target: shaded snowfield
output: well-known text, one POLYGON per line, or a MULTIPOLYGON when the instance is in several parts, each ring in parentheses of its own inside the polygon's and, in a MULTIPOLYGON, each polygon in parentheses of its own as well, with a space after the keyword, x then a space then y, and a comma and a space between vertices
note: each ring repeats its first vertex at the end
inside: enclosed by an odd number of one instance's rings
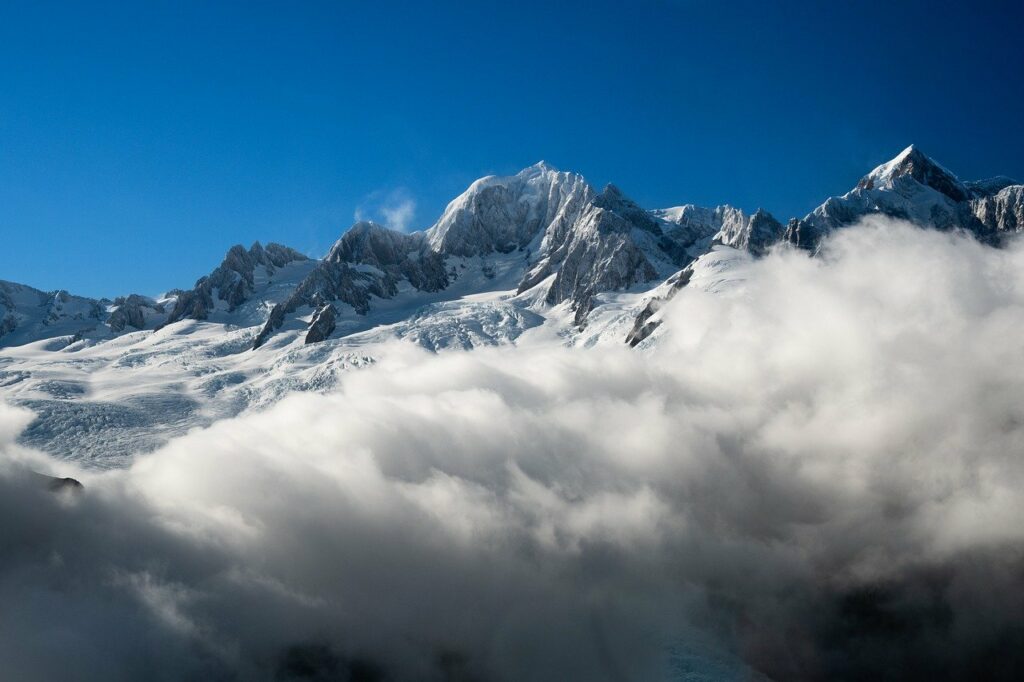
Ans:
MULTIPOLYGON (((957 236, 875 221, 832 237, 818 259, 787 249, 756 261, 719 258, 659 312, 665 322, 640 349, 600 343, 569 347, 560 324, 537 324, 518 335, 515 345, 433 353, 404 339, 366 341, 375 360, 357 371, 340 370, 328 392, 290 394, 273 405, 179 437, 122 469, 93 472, 16 444, 32 416, 7 406, 0 413, 0 600, 0 660, 16 679, 158 679, 243 679, 590 680, 1013 679, 1023 662, 1024 485, 1024 249, 995 250, 957 236), (32 483, 25 469, 78 477, 86 486, 80 495, 55 495, 32 483)), ((342 345, 285 349, 281 367, 299 368, 316 351, 334 359, 342 345)))

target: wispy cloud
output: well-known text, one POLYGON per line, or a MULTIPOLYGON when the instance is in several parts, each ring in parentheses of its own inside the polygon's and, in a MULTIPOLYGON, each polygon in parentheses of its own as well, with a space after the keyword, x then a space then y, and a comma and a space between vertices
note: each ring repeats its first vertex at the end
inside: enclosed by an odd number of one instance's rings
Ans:
POLYGON ((366 196, 355 209, 354 218, 357 221, 369 220, 380 223, 390 228, 404 232, 414 229, 414 221, 416 210, 416 202, 407 189, 400 187, 389 190, 377 190, 366 196))

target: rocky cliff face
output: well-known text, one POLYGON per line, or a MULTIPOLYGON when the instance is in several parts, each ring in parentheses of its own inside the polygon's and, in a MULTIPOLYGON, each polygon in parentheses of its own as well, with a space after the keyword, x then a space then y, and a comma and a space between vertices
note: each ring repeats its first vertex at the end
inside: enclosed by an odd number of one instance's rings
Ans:
POLYGON ((238 306, 247 301, 254 291, 257 268, 262 268, 267 276, 273 276, 275 270, 292 262, 308 260, 306 256, 288 247, 273 243, 264 248, 258 241, 247 250, 241 245, 232 246, 219 267, 197 281, 193 289, 179 292, 176 302, 167 319, 168 324, 184 319, 206 320, 220 301, 228 312, 234 311, 238 306))
POLYGON ((437 223, 427 230, 425 235, 432 251, 449 256, 473 257, 494 252, 507 253, 529 246, 540 235, 544 240, 561 241, 579 214, 594 198, 593 191, 581 175, 557 171, 542 161, 514 175, 506 177, 489 176, 474 182, 465 192, 450 203, 437 223))
POLYGON ((317 310, 310 323, 309 328, 304 340, 306 344, 319 342, 328 338, 335 329, 336 325, 337 311, 335 307, 331 304, 326 304, 317 310))
POLYGON ((683 288, 691 281, 694 271, 694 266, 691 262, 687 267, 675 274, 667 280, 665 290, 662 295, 653 297, 641 310, 635 319, 633 326, 626 338, 626 343, 631 347, 635 347, 649 337, 661 324, 660 320, 654 319, 654 315, 683 288))
POLYGON ((140 330, 152 325, 153 319, 158 319, 162 322, 167 310, 164 305, 150 298, 134 294, 124 297, 115 298, 107 323, 112 331, 116 333, 124 331, 129 327, 140 330))
POLYGON ((917 147, 911 145, 892 160, 877 167, 858 182, 856 189, 867 190, 880 189, 893 190, 902 178, 910 178, 921 186, 928 187, 956 202, 966 201, 971 196, 965 185, 953 174, 921 152, 917 147))
POLYGON ((576 312, 575 323, 582 324, 591 308, 593 296, 600 291, 616 290, 659 279, 659 265, 666 263, 678 264, 668 251, 662 250, 657 238, 662 237, 660 226, 649 214, 635 210, 635 205, 620 194, 616 188, 611 187, 589 203, 573 223, 570 230, 548 241, 540 259, 519 285, 520 293, 538 284, 550 275, 554 275, 545 297, 546 302, 552 305, 568 301, 576 312))
POLYGON ((1024 231, 1024 185, 1010 185, 1002 188, 994 194, 980 196, 974 199, 970 204, 973 215, 986 230, 1001 236, 1024 231))
POLYGON ((399 282, 406 281, 418 290, 431 292, 446 288, 448 279, 443 256, 430 249, 424 233, 406 234, 397 232, 371 222, 360 222, 353 226, 332 248, 325 259, 319 263, 298 286, 290 297, 274 307, 254 343, 255 348, 260 347, 283 325, 287 317, 301 310, 311 308, 322 311, 328 307, 335 311, 330 314, 330 325, 324 320, 316 332, 311 328, 306 342, 322 340, 332 332, 337 311, 330 303, 339 302, 349 305, 356 314, 365 315, 369 312, 372 299, 391 299, 397 295, 399 282))

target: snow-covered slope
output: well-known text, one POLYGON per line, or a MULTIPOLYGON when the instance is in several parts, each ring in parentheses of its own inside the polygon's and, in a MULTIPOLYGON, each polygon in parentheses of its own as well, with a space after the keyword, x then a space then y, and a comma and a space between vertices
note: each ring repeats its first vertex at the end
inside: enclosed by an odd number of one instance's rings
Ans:
POLYGON ((874 213, 900 217, 930 228, 967 230, 993 245, 1024 228, 1024 187, 1005 177, 966 183, 913 147, 865 175, 848 194, 828 199, 810 214, 785 226, 763 210, 751 214, 729 206, 709 208, 690 205, 646 211, 612 185, 597 193, 579 174, 561 172, 542 162, 513 176, 481 178, 450 203, 433 227, 407 235, 364 221, 346 231, 321 261, 276 244, 231 247, 221 264, 188 290, 175 290, 158 300, 136 295, 101 301, 0 281, 0 397, 32 407, 40 416, 23 438, 44 449, 98 466, 115 466, 129 453, 143 451, 193 427, 271 403, 290 392, 329 390, 341 374, 380 360, 395 343, 413 343, 434 351, 503 344, 548 343, 584 346, 604 344, 651 346, 663 335, 660 307, 686 286, 722 293, 741 284, 745 265, 782 242, 815 251, 823 236, 874 213))
POLYGON ((0 280, 0 339, 6 345, 15 345, 41 338, 48 338, 86 333, 101 326, 107 301, 101 301, 71 295, 65 291, 44 292, 25 285, 0 280))
POLYGON ((73 295, 64 290, 46 292, 24 285, 0 280, 0 346, 14 346, 41 340, 50 340, 53 348, 84 338, 96 340, 107 339, 130 330, 153 329, 166 319, 166 299, 158 300, 134 294, 113 299, 95 299, 73 295))

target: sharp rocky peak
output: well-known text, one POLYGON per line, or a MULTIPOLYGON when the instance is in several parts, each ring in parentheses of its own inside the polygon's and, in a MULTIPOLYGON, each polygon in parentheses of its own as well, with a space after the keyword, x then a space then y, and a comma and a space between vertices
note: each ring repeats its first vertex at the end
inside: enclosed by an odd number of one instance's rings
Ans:
POLYGON ((916 145, 910 145, 893 159, 875 168, 858 182, 857 188, 866 190, 877 189, 891 189, 899 178, 909 176, 921 184, 930 187, 955 201, 962 201, 969 198, 970 193, 965 185, 952 173, 926 155, 916 145))

